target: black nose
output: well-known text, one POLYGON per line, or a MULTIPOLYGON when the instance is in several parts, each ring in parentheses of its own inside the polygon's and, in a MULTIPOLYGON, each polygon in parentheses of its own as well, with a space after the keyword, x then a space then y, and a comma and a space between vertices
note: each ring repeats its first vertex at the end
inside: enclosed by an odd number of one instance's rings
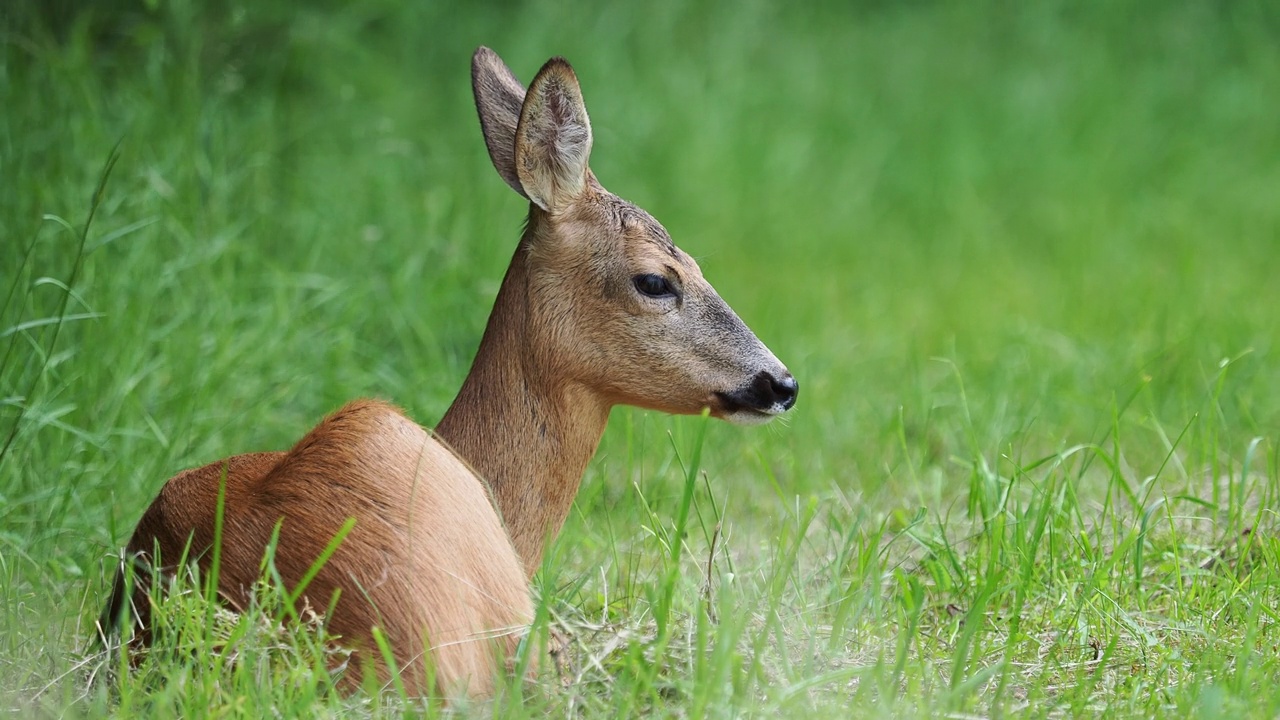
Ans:
POLYGON ((798 395, 798 381, 788 372, 782 379, 773 379, 772 388, 775 396, 787 411, 794 406, 798 395))
POLYGON ((789 372, 779 379, 768 372, 761 372, 753 383, 763 400, 761 404, 767 407, 777 404, 781 405, 784 410, 788 410, 794 406, 798 393, 798 382, 789 372))

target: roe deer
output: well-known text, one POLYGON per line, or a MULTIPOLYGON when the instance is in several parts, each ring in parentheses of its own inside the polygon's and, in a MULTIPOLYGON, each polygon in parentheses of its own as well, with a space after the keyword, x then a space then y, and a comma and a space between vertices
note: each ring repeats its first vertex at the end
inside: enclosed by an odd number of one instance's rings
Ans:
MULTIPOLYGON (((238 610, 246 607, 274 527, 281 522, 274 562, 287 587, 294 588, 349 517, 357 522, 299 599, 321 610, 341 591, 325 625, 384 681, 388 673, 374 644, 372 627, 385 634, 409 692, 453 697, 491 694, 498 671, 511 657, 533 614, 528 587, 548 540, 558 534, 614 404, 626 404, 674 413, 702 412, 735 422, 763 422, 793 407, 798 387, 794 378, 731 310, 653 216, 603 189, 587 166, 593 139, 577 78, 567 61, 554 57, 541 68, 527 91, 494 52, 482 46, 473 54, 471 83, 490 159, 503 179, 530 202, 527 225, 502 283, 471 371, 433 436, 389 404, 359 399, 327 417, 288 451, 239 455, 179 474, 167 482, 141 519, 126 549, 141 577, 131 595, 119 576, 102 625, 110 628, 129 606, 141 643, 149 637, 148 571, 168 572, 187 547, 194 563, 208 572, 219 486, 225 476, 224 526, 218 587, 221 600, 238 610)), ((358 662, 343 681, 360 682, 358 662)))

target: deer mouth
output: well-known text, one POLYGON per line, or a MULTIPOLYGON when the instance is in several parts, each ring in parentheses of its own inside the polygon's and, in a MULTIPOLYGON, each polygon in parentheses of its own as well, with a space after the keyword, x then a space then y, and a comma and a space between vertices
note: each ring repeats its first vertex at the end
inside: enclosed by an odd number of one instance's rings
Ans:
POLYGON ((730 399, 727 393, 715 393, 716 402, 710 405, 712 416, 738 425, 756 425, 768 423, 781 413, 773 413, 741 405, 730 399))
POLYGON ((728 421, 741 424, 763 424, 788 411, 794 406, 798 393, 798 384, 790 373, 783 374, 780 378, 763 370, 744 386, 729 392, 713 392, 712 414, 728 421))

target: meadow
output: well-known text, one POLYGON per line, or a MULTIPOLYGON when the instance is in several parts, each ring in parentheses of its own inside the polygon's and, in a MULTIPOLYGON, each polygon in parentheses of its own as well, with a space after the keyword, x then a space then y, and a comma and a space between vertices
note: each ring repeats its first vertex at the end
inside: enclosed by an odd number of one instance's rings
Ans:
POLYGON ((469 4, 124 0, 93 4, 9 0, 0 12, 0 706, 12 717, 415 717, 449 713, 498 717, 1274 717, 1280 713, 1280 347, 1280 11, 1269 2, 772 2, 757 0, 577 4, 547 0, 469 4), (466 374, 527 207, 492 171, 472 105, 467 63, 477 45, 494 47, 526 83, 551 54, 575 64, 596 133, 591 165, 605 187, 651 211, 801 383, 798 407, 784 420, 758 429, 617 408, 572 513, 536 580, 541 620, 569 641, 533 684, 510 683, 494 702, 447 710, 382 688, 344 696, 324 669, 325 645, 311 630, 281 631, 268 582, 261 614, 240 621, 215 614, 195 582, 166 605, 175 640, 130 669, 122 651, 94 652, 90 641, 122 544, 166 477, 236 452, 286 448, 324 415, 356 396, 388 398, 428 427, 442 415, 466 374))

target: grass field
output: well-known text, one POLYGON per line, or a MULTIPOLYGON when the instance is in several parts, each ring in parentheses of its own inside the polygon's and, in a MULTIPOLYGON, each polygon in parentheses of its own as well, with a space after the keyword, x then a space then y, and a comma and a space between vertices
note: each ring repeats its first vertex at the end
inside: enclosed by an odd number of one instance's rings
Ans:
POLYGON ((17 0, 0 9, 0 687, 0 706, 17 716, 291 717, 432 715, 441 709, 386 693, 336 693, 316 637, 252 619, 214 621, 198 593, 175 596, 168 617, 186 630, 132 671, 119 654, 89 655, 89 638, 120 547, 164 480, 181 469, 249 450, 286 448, 322 416, 355 396, 390 398, 427 426, 439 419, 466 374, 526 206, 492 171, 471 103, 467 62, 477 44, 493 46, 525 82, 554 53, 575 63, 596 134, 592 166, 605 186, 651 211, 802 384, 790 419, 759 429, 617 409, 567 524, 536 581, 544 609, 571 641, 564 667, 461 713, 500 717, 1073 717, 1274 717, 1280 713, 1280 346, 1280 13, 1272 3, 771 3, 754 0, 572 5, 566 2, 301 4, 115 0, 92 12, 17 0), (693 503, 687 527, 675 527, 687 492, 693 503))

